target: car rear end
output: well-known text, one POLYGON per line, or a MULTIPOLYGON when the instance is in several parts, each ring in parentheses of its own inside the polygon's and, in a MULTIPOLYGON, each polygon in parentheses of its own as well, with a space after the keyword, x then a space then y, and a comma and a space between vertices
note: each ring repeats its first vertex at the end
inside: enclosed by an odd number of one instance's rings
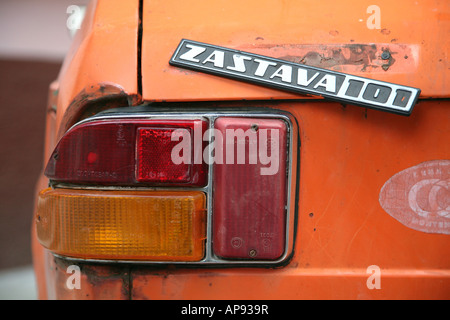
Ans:
MULTIPOLYGON (((45 155, 46 166, 38 183, 33 233, 33 251, 40 299, 446 299, 450 298, 449 220, 449 161, 448 46, 442 41, 449 29, 448 6, 430 1, 405 8, 405 4, 382 1, 376 6, 358 2, 271 1, 175 3, 164 1, 92 1, 57 80, 50 86, 45 155), (294 63, 420 89, 420 98, 409 116, 371 104, 361 106, 311 95, 304 95, 202 73, 168 64, 182 39, 188 39, 294 63)), ((197 56, 199 63, 215 65, 219 56, 197 56)), ((238 64, 228 66, 238 71, 238 64)))

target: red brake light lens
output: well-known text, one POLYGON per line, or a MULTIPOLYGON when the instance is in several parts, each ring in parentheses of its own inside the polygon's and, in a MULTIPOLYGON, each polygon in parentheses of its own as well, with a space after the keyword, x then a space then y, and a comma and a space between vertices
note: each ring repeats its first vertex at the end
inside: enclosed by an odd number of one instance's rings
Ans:
MULTIPOLYGON (((170 138, 176 134, 176 129, 170 128, 139 128, 137 142, 137 180, 144 182, 162 182, 189 183, 191 176, 191 165, 187 163, 181 163, 177 165, 173 165, 172 153, 179 142, 177 140, 173 141, 170 138)), ((190 133, 187 129, 177 129, 186 134, 185 137, 189 137, 190 133)))
POLYGON ((192 150, 204 147, 195 145, 192 138, 195 127, 203 133, 207 127, 207 122, 203 120, 144 120, 119 119, 115 120, 101 120, 88 122, 77 126, 68 132, 61 140, 48 163, 45 173, 47 177, 55 181, 75 183, 113 185, 128 185, 143 184, 147 185, 202 186, 206 184, 207 167, 205 163, 194 163, 193 152, 177 154, 177 159, 182 158, 182 162, 173 160, 172 153, 180 143, 192 150))

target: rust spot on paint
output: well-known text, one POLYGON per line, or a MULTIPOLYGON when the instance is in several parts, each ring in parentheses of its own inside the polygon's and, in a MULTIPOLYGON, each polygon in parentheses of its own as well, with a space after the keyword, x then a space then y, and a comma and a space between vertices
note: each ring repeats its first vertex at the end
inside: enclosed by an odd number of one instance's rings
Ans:
POLYGON ((283 56, 279 58, 282 59, 297 63, 305 64, 311 66, 315 66, 325 68, 331 68, 336 66, 349 65, 357 65, 362 66, 362 71, 364 71, 367 67, 371 65, 372 60, 376 59, 377 48, 376 45, 349 44, 342 47, 338 47, 329 51, 328 54, 320 53, 317 51, 311 51, 307 53, 302 57, 290 56, 283 56))
POLYGON ((414 68, 415 61, 412 59, 407 60, 403 59, 398 63, 399 59, 395 60, 394 56, 398 55, 402 58, 405 54, 410 56, 413 49, 411 46, 391 42, 382 44, 359 44, 350 42, 346 44, 280 44, 255 43, 239 46, 234 49, 250 52, 280 59, 296 63, 343 72, 352 73, 366 72, 377 73, 381 73, 392 69, 392 65, 396 64, 395 70, 400 70, 403 68, 414 68), (390 59, 382 59, 381 55, 388 50, 390 55, 390 59))
POLYGON ((381 206, 387 213, 404 225, 412 229, 428 233, 450 234, 450 160, 435 160, 425 162, 413 167, 404 170, 398 173, 389 179, 381 189, 379 200, 381 206))
POLYGON ((62 125, 59 130, 58 137, 61 137, 72 125, 81 120, 96 114, 96 113, 113 108, 137 105, 141 100, 140 96, 136 95, 128 95, 119 85, 104 83, 93 85, 91 85, 82 90, 72 101, 65 113, 62 120, 62 125))
POLYGON ((333 30, 328 33, 332 36, 336 36, 340 34, 339 33, 337 30, 333 30))
POLYGON ((132 289, 130 272, 132 267, 125 265, 119 265, 91 263, 82 261, 68 260, 63 257, 54 256, 52 260, 54 268, 54 272, 52 276, 55 277, 55 283, 56 297, 63 300, 67 298, 90 299, 130 299, 132 289), (70 275, 67 271, 70 266, 77 266, 80 271, 80 289, 67 289, 66 283, 70 275))
POLYGON ((395 63, 395 60, 393 56, 394 52, 390 52, 389 48, 384 48, 383 46, 382 51, 381 58, 384 62, 383 66, 382 64, 382 68, 385 72, 386 71, 395 63), (386 57, 388 58, 385 58, 386 57))
POLYGON ((380 30, 381 33, 385 35, 388 35, 392 32, 388 29, 383 28, 383 29, 380 30))

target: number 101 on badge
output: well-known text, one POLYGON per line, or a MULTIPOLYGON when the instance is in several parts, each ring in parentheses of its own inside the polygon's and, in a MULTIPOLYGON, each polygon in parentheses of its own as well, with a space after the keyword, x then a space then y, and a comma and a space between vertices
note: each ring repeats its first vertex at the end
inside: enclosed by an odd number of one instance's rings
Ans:
POLYGON ((184 39, 180 43, 169 62, 171 65, 220 76, 295 93, 313 95, 340 102, 409 116, 420 95, 420 89, 324 69, 291 62, 274 58, 217 46, 184 39))

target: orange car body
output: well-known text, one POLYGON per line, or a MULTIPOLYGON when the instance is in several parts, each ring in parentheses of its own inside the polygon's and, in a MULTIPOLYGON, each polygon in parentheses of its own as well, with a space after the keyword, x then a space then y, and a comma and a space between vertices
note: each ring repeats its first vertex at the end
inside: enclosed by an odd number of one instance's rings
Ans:
MULTIPOLYGON (((75 262, 54 255, 40 244, 33 226, 33 254, 40 299, 450 299, 449 217, 450 137, 449 80, 450 76, 448 35, 450 31, 450 6, 445 1, 399 2, 379 0, 375 6, 366 1, 275 1, 200 1, 190 2, 145 0, 141 1, 98 0, 90 2, 82 27, 76 35, 58 78, 50 87, 45 148, 45 164, 65 131, 77 122, 108 108, 130 107, 156 102, 170 107, 174 101, 188 109, 197 103, 213 108, 230 107, 242 108, 266 107, 290 112, 298 123, 299 142, 299 171, 297 209, 293 255, 287 264, 275 268, 253 267, 206 267, 185 268, 168 264, 156 267, 144 264, 76 262, 81 266, 81 289, 67 288, 67 267, 75 262), (179 42, 184 38, 374 79, 420 88, 420 99, 409 117, 282 91, 174 67, 168 63, 179 42), (418 189, 411 186, 428 179, 441 184, 418 189), (372 277, 377 275, 379 283, 371 286, 372 277), (388 59, 380 57, 383 52, 389 52, 388 59), (387 189, 393 184, 397 184, 394 192, 387 189), (412 219, 406 222, 401 218, 407 215, 412 219), (431 215, 437 216, 435 221, 427 220, 431 215)), ((48 187, 48 179, 42 174, 37 186, 38 192, 48 187)))

